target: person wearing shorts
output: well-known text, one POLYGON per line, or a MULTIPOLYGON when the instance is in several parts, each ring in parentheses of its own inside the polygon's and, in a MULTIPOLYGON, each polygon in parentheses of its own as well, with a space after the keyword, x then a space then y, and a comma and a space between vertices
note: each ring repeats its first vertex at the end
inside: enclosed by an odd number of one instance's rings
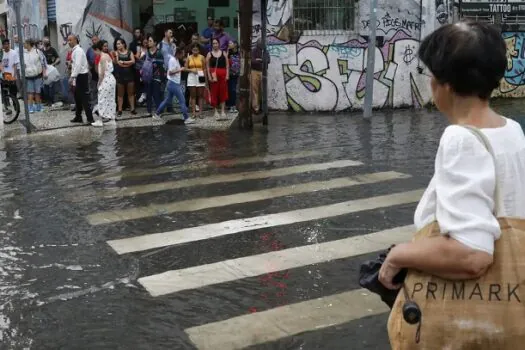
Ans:
POLYGON ((201 53, 201 49, 200 44, 194 43, 191 49, 191 53, 188 57, 185 64, 186 70, 188 71, 187 86, 190 91, 190 105, 192 109, 192 117, 199 117, 203 110, 203 104, 204 90, 206 86, 205 66, 206 68, 205 58, 201 53), (196 114, 196 106, 199 105, 199 115, 196 114))
POLYGON ((33 40, 27 39, 24 44, 24 59, 26 67, 25 74, 26 72, 26 82, 28 97, 28 108, 30 113, 39 112, 42 110, 41 97, 41 93, 43 86, 43 78, 46 74, 46 67, 42 60, 41 56, 37 49, 33 40))

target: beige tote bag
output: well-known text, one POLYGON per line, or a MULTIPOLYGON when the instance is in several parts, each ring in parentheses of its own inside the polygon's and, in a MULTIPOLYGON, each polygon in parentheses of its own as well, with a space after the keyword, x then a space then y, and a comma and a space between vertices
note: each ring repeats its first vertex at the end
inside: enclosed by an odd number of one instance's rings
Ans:
MULTIPOLYGON (((494 262, 485 275, 477 280, 453 281, 443 279, 416 271, 409 271, 405 281, 405 287, 398 295, 388 321, 388 333, 392 349, 397 350, 423 349, 428 350, 485 350, 514 350, 525 349, 525 218, 516 218, 500 217, 502 200, 496 180, 495 201, 495 214, 499 221, 502 233, 501 238, 495 242, 494 262), (403 306, 408 298, 418 304, 421 314, 421 321, 413 326, 403 319, 403 306)), ((441 235, 438 224, 434 222, 417 232, 413 240, 441 235)), ((483 144, 495 159, 493 150, 486 136, 478 129, 467 127, 483 144)))

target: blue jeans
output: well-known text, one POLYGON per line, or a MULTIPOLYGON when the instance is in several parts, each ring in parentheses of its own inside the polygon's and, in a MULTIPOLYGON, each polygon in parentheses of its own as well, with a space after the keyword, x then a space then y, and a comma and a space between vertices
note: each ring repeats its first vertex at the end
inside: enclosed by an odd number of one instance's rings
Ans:
POLYGON ((227 107, 234 107, 236 106, 237 98, 237 88, 238 76, 230 76, 228 82, 229 94, 229 98, 226 104, 227 107))
POLYGON ((162 103, 158 106, 157 110, 157 114, 159 114, 172 102, 174 97, 176 97, 180 106, 183 116, 185 120, 189 117, 188 113, 188 109, 186 103, 183 91, 181 85, 176 83, 172 81, 168 81, 167 88, 167 95, 162 103))
POLYGON ((147 110, 148 114, 151 114, 153 109, 153 101, 158 109, 162 101, 161 98, 161 82, 156 80, 154 80, 147 84, 146 83, 147 105, 147 110))

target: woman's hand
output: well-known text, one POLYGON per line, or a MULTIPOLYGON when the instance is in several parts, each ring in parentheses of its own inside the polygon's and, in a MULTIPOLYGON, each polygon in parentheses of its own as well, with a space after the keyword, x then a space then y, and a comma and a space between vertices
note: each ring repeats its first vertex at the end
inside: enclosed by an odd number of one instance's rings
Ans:
POLYGON ((392 290, 396 290, 401 288, 402 284, 393 284, 393 280, 396 275, 400 272, 402 268, 397 266, 392 263, 391 259, 389 259, 390 253, 392 253, 395 248, 395 246, 390 252, 385 261, 382 265, 379 274, 379 281, 387 288, 392 290))

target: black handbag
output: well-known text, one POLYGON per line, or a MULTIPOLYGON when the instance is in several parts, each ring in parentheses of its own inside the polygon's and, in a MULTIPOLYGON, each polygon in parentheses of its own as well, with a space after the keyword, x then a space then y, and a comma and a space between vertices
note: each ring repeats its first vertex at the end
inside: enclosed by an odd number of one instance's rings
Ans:
MULTIPOLYGON (((395 245, 392 245, 389 249, 383 252, 374 260, 367 261, 361 265, 360 270, 359 282, 360 286, 380 296, 382 301, 384 302, 392 309, 393 306, 399 292, 399 290, 391 290, 386 288, 379 280, 379 271, 387 256, 390 251, 395 245)), ((402 269, 393 279, 394 284, 400 284, 404 282, 408 271, 407 269, 402 269)))

